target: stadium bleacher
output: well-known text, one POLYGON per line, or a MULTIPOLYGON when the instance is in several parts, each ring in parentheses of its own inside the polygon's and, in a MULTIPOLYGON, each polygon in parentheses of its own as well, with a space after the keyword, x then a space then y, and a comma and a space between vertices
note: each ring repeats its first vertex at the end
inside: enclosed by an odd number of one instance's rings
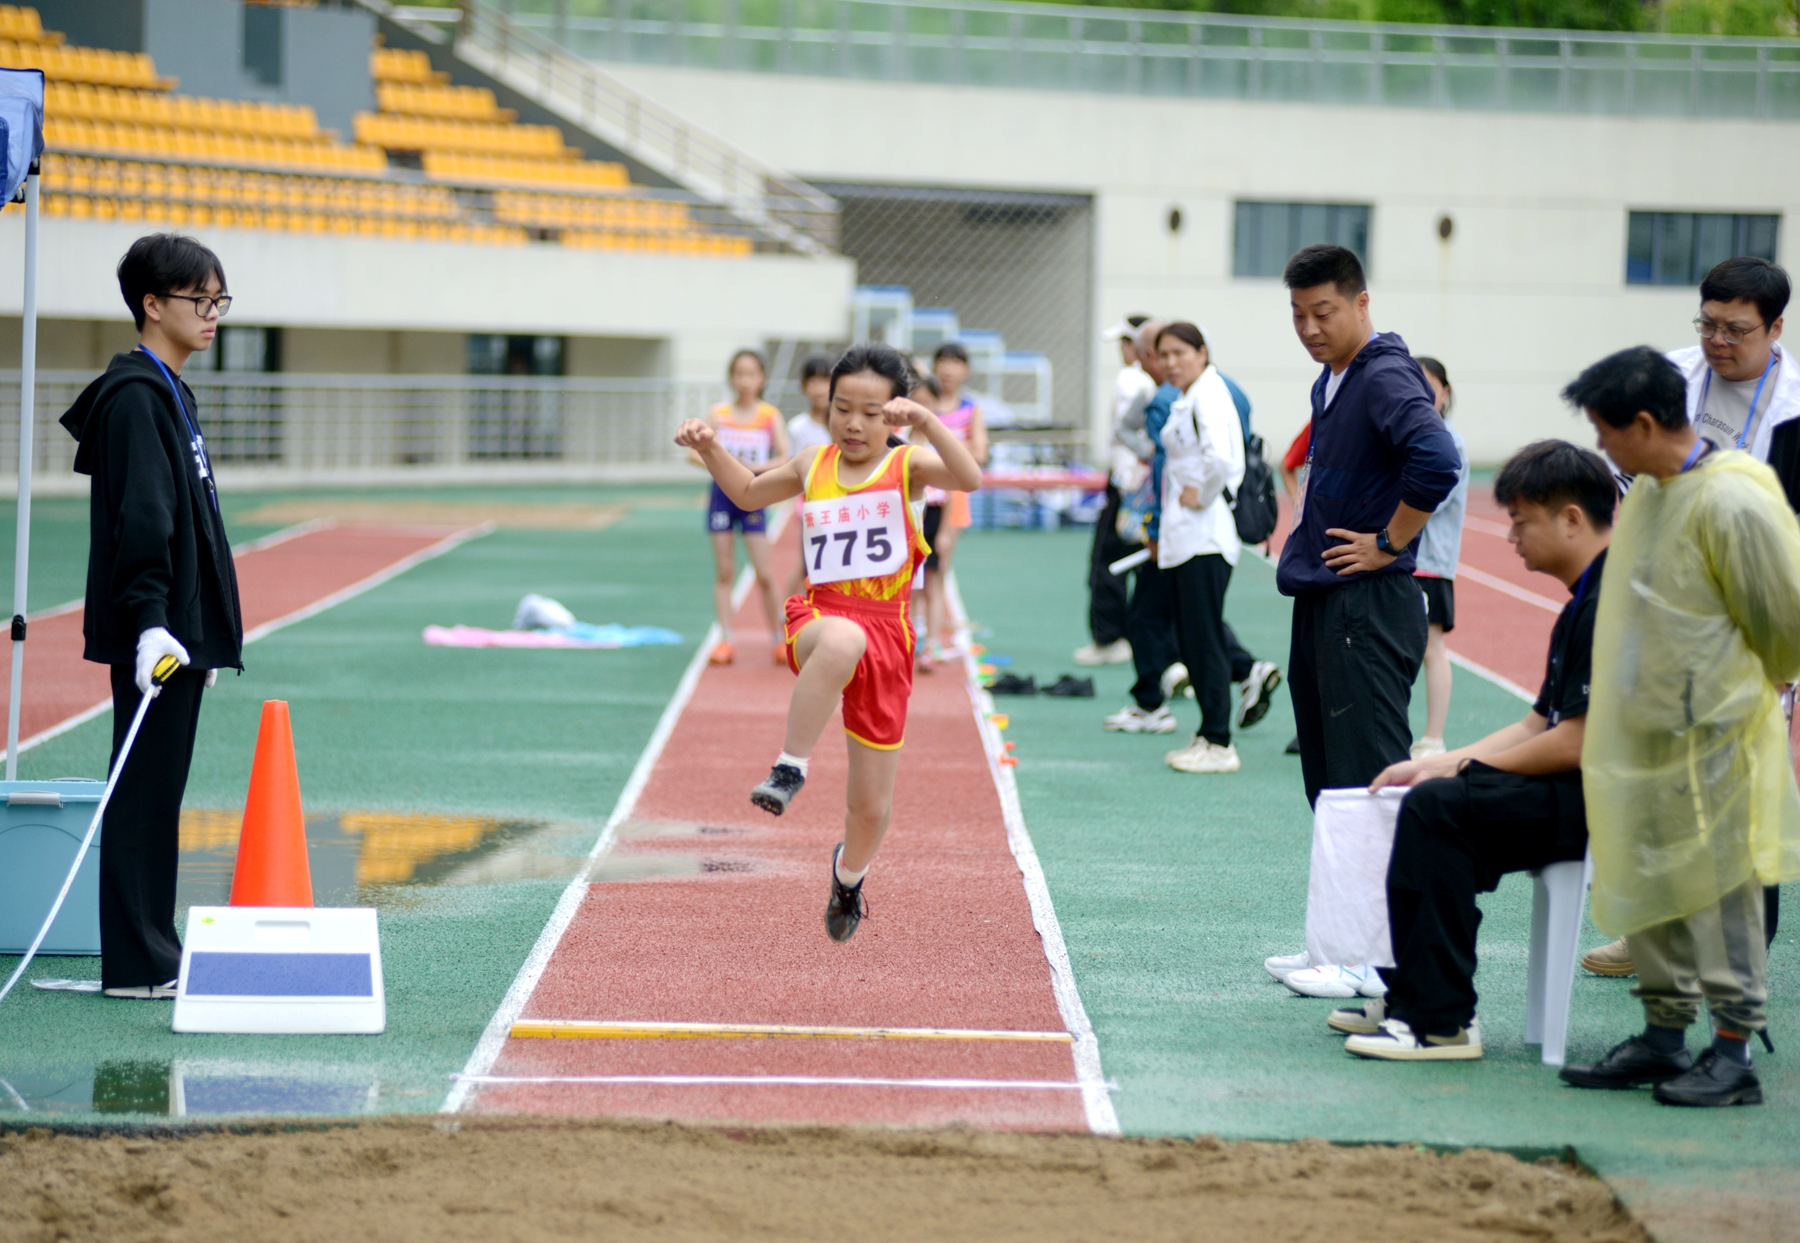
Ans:
POLYGON ((552 242, 578 249, 733 257, 752 254, 755 241, 738 229, 699 223, 682 198, 633 186, 622 164, 586 159, 555 126, 521 124, 486 88, 451 85, 423 52, 375 47, 369 61, 379 111, 355 116, 353 142, 321 127, 311 107, 258 101, 209 99, 175 94, 178 80, 159 76, 149 55, 67 46, 62 33, 44 30, 36 9, 0 4, 0 66, 43 69, 47 80, 42 206, 49 217, 501 245, 552 242))

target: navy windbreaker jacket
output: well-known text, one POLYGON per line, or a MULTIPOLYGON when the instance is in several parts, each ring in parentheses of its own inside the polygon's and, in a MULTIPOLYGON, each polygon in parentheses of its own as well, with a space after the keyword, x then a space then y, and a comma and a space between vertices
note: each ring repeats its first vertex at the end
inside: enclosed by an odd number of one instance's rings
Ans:
MULTIPOLYGON (((1301 522, 1283 546, 1277 573, 1278 590, 1290 596, 1339 586, 1373 574, 1338 575, 1321 559, 1325 549, 1341 541, 1325 534, 1330 527, 1371 534, 1387 526, 1400 502, 1430 514, 1452 491, 1460 472, 1460 456, 1440 416, 1435 411, 1426 378, 1402 339, 1392 332, 1373 337, 1348 365, 1331 406, 1322 408, 1329 368, 1323 369, 1312 390, 1312 441, 1301 522)), ((1411 545, 1384 569, 1372 573, 1412 573, 1416 565, 1411 545)))

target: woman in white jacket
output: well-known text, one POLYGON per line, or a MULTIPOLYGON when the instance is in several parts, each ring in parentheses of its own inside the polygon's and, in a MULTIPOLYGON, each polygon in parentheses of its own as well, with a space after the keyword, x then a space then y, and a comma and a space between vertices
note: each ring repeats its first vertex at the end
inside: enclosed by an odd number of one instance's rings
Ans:
POLYGON ((1228 496, 1242 486, 1246 461, 1241 422, 1229 390, 1209 360, 1203 333, 1193 323, 1175 322, 1162 329, 1155 343, 1170 383, 1183 390, 1160 434, 1166 457, 1162 486, 1160 527, 1156 550, 1158 567, 1171 577, 1178 646, 1201 710, 1201 725, 1191 745, 1166 755, 1171 768, 1196 774, 1237 772, 1241 763, 1231 740, 1231 671, 1223 613, 1224 597, 1242 548, 1228 496))

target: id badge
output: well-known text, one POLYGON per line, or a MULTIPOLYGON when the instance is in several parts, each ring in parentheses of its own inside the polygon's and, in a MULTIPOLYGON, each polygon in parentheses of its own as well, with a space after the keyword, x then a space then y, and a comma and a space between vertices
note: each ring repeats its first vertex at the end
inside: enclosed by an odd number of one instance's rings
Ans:
POLYGON ((906 502, 897 489, 857 493, 843 498, 804 501, 802 508, 802 533, 807 578, 814 584, 883 577, 905 566, 908 553, 905 517, 906 502))
POLYGON ((760 466, 766 464, 769 458, 770 438, 766 431, 740 429, 722 425, 714 430, 719 443, 727 452, 748 466, 760 466))

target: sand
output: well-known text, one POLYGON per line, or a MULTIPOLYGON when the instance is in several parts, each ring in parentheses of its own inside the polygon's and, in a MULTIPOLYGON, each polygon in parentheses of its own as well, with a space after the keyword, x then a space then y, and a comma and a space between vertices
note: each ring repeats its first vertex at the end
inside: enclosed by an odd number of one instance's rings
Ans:
POLYGON ((651 1123, 486 1118, 446 1123, 427 1118, 349 1124, 86 1137, 37 1129, 0 1134, 0 1241, 253 1239, 263 1243, 422 1239, 444 1241, 809 1239, 986 1241, 1231 1240, 1380 1243, 1538 1240, 1649 1243, 1602 1183, 1569 1165, 1475 1149, 1446 1155, 1406 1147, 1335 1147, 1319 1140, 1274 1144, 956 1131, 880 1131, 815 1128, 734 1130, 651 1123))

